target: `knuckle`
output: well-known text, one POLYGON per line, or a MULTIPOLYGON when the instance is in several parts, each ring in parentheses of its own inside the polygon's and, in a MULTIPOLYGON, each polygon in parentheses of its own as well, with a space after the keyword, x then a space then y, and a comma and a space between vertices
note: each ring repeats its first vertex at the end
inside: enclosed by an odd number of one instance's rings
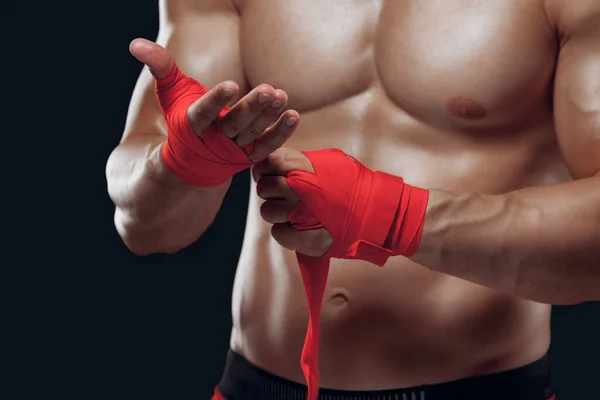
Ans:
POLYGON ((282 114, 284 105, 285 105, 285 101, 280 104, 275 106, 272 105, 265 108, 262 112, 270 121, 274 122, 278 116, 282 114))
POLYGON ((288 190, 288 186, 285 177, 277 176, 265 176, 267 177, 262 177, 257 185, 257 191, 260 197, 266 200, 266 199, 275 197, 279 199, 287 198, 288 190), (258 187, 260 183, 260 189, 258 187))
POLYGON ((307 248, 312 249, 318 248, 320 245, 320 236, 314 231, 308 231, 303 242, 303 243, 307 248))
POLYGON ((283 246, 282 240, 281 237, 280 229, 278 225, 273 225, 271 228, 271 235, 276 242, 283 246))
POLYGON ((320 233, 320 239, 319 241, 320 245, 319 249, 323 252, 325 252, 330 248, 333 243, 333 236, 326 229, 322 229, 320 233))
POLYGON ((260 209, 260 213, 262 218, 266 221, 269 222, 273 221, 273 217, 274 211, 270 203, 268 202, 264 202, 266 203, 263 203, 260 209))
POLYGON ((282 193, 284 192, 286 187, 287 187, 287 183, 284 176, 278 175, 272 177, 273 183, 272 182, 273 188, 273 189, 277 191, 278 193, 282 193))
POLYGON ((191 107, 188 109, 188 118, 192 121, 198 121, 202 120, 213 119, 214 117, 212 113, 204 106, 200 105, 196 105, 191 107))
POLYGON ((224 124, 223 125, 223 129, 231 133, 236 133, 240 132, 240 128, 239 127, 235 122, 230 121, 224 124))
MULTIPOLYGON (((251 174, 254 181, 256 182, 257 186, 257 194, 258 192, 258 184, 260 181, 260 173, 257 168, 256 165, 252 167, 251 168, 251 174)), ((252 158, 256 156, 254 155, 257 154, 256 150, 255 149, 251 155, 250 155, 252 158)))
MULTIPOLYGON (((262 162, 268 153, 268 149, 265 147, 264 143, 256 143, 256 144, 253 151, 249 156, 249 157, 253 162, 257 163, 262 162)), ((253 171, 253 176, 255 180, 259 178, 261 173, 257 171, 253 171)))
POLYGON ((256 137, 260 136, 264 131, 263 129, 260 129, 260 127, 253 126, 248 129, 248 132, 251 136, 256 137))
POLYGON ((266 177, 261 177, 257 183, 257 194, 260 198, 264 198, 264 197, 266 194, 266 187, 268 184, 266 177))
POLYGON ((279 153, 281 158, 280 161, 281 165, 286 165, 290 164, 293 160, 293 157, 289 150, 287 149, 282 148, 281 151, 277 152, 279 153))
POLYGON ((269 155, 268 160, 271 165, 280 165, 285 163, 287 155, 286 156, 287 151, 283 148, 278 148, 269 155))
POLYGON ((329 236, 328 232, 324 229, 317 229, 319 230, 309 231, 311 234, 309 239, 307 244, 308 248, 312 250, 316 254, 322 254, 326 252, 331 245, 329 236))
POLYGON ((289 149, 282 149, 281 153, 283 158, 282 162, 287 163, 291 160, 291 156, 290 151, 287 150, 289 149))
POLYGON ((279 195, 285 198, 289 201, 295 200, 289 196, 293 194, 294 194, 287 182, 287 180, 285 176, 277 176, 276 179, 276 185, 275 189, 278 195, 279 195))
POLYGON ((277 180, 278 176, 266 176, 265 183, 265 188, 271 193, 277 193, 278 191, 278 187, 279 185, 277 180))
POLYGON ((272 144, 272 146, 276 148, 277 150, 281 150, 291 135, 289 134, 284 131, 276 129, 273 133, 269 138, 272 144))
POLYGON ((250 100, 249 101, 246 105, 246 110, 251 114, 258 115, 264 110, 265 106, 266 105, 258 100, 258 96, 257 95, 254 99, 250 100))

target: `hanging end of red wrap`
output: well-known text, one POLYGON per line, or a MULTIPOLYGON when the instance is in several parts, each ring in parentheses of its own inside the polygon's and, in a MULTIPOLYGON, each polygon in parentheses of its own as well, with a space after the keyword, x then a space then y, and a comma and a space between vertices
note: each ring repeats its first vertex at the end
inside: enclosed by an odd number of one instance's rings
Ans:
POLYGON ((325 257, 310 257, 297 252, 297 258, 301 272, 308 304, 309 318, 308 327, 302 354, 301 359, 301 366, 304 373, 307 385, 308 394, 307 400, 317 400, 319 388, 319 367, 318 363, 319 359, 320 337, 320 313, 327 281, 330 263, 330 259, 325 257))
POLYGON ((307 382, 307 400, 317 400, 319 391, 319 376, 318 369, 314 371, 309 364, 302 364, 302 368, 307 382))

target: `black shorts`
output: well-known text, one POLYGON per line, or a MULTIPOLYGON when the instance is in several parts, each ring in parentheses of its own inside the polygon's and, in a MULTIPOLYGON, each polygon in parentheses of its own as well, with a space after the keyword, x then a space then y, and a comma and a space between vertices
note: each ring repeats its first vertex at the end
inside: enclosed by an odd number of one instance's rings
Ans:
MULTIPOLYGON (((321 388, 319 392, 319 400, 550 400, 554 399, 550 386, 548 357, 546 356, 537 361, 520 368, 500 373, 464 379, 446 383, 393 390, 371 391, 342 391, 321 388)), ((280 378, 258 368, 236 353, 229 351, 224 373, 217 388, 221 395, 227 400, 306 400, 306 386, 280 378)))

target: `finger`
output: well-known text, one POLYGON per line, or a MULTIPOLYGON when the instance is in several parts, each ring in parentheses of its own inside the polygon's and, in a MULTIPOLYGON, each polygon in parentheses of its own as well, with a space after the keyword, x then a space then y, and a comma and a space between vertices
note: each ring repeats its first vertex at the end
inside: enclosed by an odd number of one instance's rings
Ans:
POLYGON ((255 183, 259 183, 258 182, 261 176, 260 173, 254 165, 251 169, 251 174, 253 179, 255 183))
POLYGON ((262 109, 262 111, 250 125, 248 128, 236 136, 235 141, 240 146, 246 146, 261 136, 270 125, 278 120, 280 113, 287 104, 287 95, 284 91, 277 89, 272 100, 268 106, 262 109))
POLYGON ((252 161, 257 162, 263 160, 270 154, 285 144, 295 131, 298 125, 299 117, 298 113, 293 110, 288 110, 282 114, 275 124, 268 128, 262 136, 255 140, 254 145, 254 151, 248 156, 252 161))
POLYGON ((209 91, 190 106, 187 111, 188 120, 195 133, 199 136, 216 120, 223 109, 234 97, 240 91, 238 86, 235 82, 227 81, 219 84, 209 91))
POLYGON ((262 176, 257 183, 257 193, 259 197, 265 200, 274 199, 282 200, 286 199, 294 202, 300 201, 298 197, 288 185, 284 176, 262 176))
POLYGON ((265 158, 265 159, 256 164, 255 167, 260 175, 280 175, 285 176, 289 172, 293 170, 301 170, 314 173, 314 169, 309 159, 303 153, 286 148, 281 148, 276 150, 265 158))
POLYGON ((165 48, 159 45, 146 39, 139 38, 132 41, 129 48, 132 55, 147 66, 155 79, 161 79, 165 78, 173 71, 174 65, 174 61, 165 48))
POLYGON ((274 97, 275 89, 269 85, 264 84, 258 86, 245 96, 230 109, 223 119, 222 124, 223 133, 230 138, 234 138, 240 133, 247 129, 274 97))
POLYGON ((272 226, 271 233, 272 237, 282 246, 288 249, 295 251, 314 257, 319 257, 327 253, 333 242, 329 233, 323 228, 313 230, 297 231, 288 224, 276 224, 272 226))
POLYGON ((288 217, 290 213, 295 206, 297 202, 295 203, 285 200, 268 200, 261 205, 260 212, 262 218, 267 222, 273 224, 285 223, 288 221, 288 217))

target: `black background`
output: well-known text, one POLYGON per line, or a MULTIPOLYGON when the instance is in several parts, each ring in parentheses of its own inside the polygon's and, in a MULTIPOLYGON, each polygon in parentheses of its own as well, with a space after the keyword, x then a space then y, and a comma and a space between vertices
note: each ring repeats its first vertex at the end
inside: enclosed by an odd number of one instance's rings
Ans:
MULTIPOLYGON (((66 197, 67 207, 57 215, 46 236, 46 241, 54 243, 48 260, 65 260, 63 268, 51 269, 49 265, 28 275, 28 291, 13 301, 29 307, 26 315, 16 313, 20 321, 31 326, 20 333, 27 344, 18 348, 21 352, 14 370, 33 371, 46 378, 32 378, 23 388, 24 394, 32 384, 46 393, 81 399, 208 399, 221 374, 228 345, 231 325, 230 307, 233 277, 242 241, 249 187, 248 173, 238 175, 214 224, 196 244, 174 255, 139 257, 131 255, 121 242, 113 226, 113 206, 107 194, 104 168, 109 154, 119 141, 124 124, 129 100, 141 66, 128 52, 128 44, 135 37, 156 38, 158 24, 157 1, 130 0, 100 4, 78 2, 76 28, 68 32, 69 45, 66 50, 72 70, 70 86, 72 93, 85 93, 79 104, 73 104, 69 117, 75 127, 60 121, 66 134, 74 134, 80 148, 62 172, 61 182, 74 195, 66 197), (86 180, 73 180, 73 170, 85 171, 86 180), (61 223, 71 227, 67 237, 62 237, 58 228, 61 223)), ((600 376, 600 303, 588 303, 575 306, 554 308, 551 359, 555 388, 560 400, 600 399, 600 391, 594 389, 600 376)), ((57 16, 56 25, 64 24, 57 16)))

